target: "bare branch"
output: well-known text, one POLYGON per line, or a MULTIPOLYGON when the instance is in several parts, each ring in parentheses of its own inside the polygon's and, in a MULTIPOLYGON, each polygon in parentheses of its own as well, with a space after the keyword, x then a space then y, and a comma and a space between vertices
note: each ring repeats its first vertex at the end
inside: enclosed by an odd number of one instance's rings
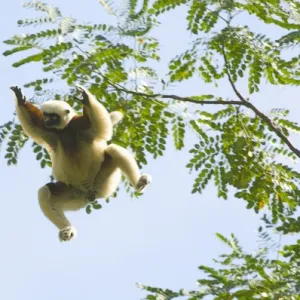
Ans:
POLYGON ((160 94, 148 94, 140 92, 136 92, 131 90, 129 90, 122 86, 118 84, 114 83, 105 76, 105 75, 98 71, 97 73, 113 87, 117 90, 122 91, 128 94, 149 98, 155 98, 170 99, 198 104, 202 105, 203 104, 224 105, 238 105, 247 106, 240 101, 233 101, 213 100, 197 100, 190 97, 181 97, 176 95, 172 95, 166 94, 168 95, 160 94))
POLYGON ((208 104, 215 105, 239 105, 246 106, 245 104, 240 101, 236 101, 216 100, 196 100, 190 97, 183 97, 175 95, 163 94, 149 94, 138 92, 133 91, 118 87, 115 87, 119 90, 121 90, 129 94, 149 98, 154 98, 171 99, 179 101, 181 101, 203 105, 205 104, 210 105, 208 104))

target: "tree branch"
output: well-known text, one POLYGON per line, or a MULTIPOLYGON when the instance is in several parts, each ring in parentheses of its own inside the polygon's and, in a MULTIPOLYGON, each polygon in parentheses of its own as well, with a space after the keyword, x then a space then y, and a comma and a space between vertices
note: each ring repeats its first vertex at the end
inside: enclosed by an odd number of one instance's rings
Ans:
POLYGON ((240 99, 244 106, 248 107, 251 110, 265 122, 270 128, 288 147, 296 156, 300 158, 300 150, 293 146, 293 145, 289 140, 282 132, 282 131, 273 124, 272 120, 260 111, 251 103, 246 100, 241 94, 236 87, 235 83, 234 83, 230 73, 229 70, 230 70, 224 47, 224 45, 222 45, 222 52, 225 64, 226 72, 228 79, 229 82, 234 92, 239 99, 240 99))
POLYGON ((200 104, 225 105, 239 105, 246 106, 240 101, 233 101, 213 100, 196 100, 190 97, 181 97, 176 95, 172 95, 166 94, 168 95, 160 94, 148 94, 140 92, 136 92, 131 90, 129 90, 118 84, 113 83, 112 81, 108 79, 105 75, 100 72, 96 72, 113 87, 117 90, 122 91, 128 94, 149 98, 155 98, 172 99, 174 100, 187 102, 191 103, 200 104))
POLYGON ((182 97, 175 95, 153 94, 149 94, 128 90, 122 86, 114 83, 109 80, 105 75, 100 72, 96 72, 113 87, 118 90, 122 91, 128 94, 149 98, 157 98, 170 99, 203 105, 233 105, 244 106, 248 108, 254 112, 258 117, 266 123, 269 127, 280 139, 296 156, 300 158, 300 150, 296 148, 282 132, 282 131, 273 124, 272 120, 260 111, 251 103, 244 98, 238 90, 235 85, 229 71, 229 66, 226 55, 224 47, 222 47, 223 55, 225 63, 227 76, 231 86, 234 92, 241 101, 235 101, 211 100, 213 101, 207 100, 200 101, 187 97, 182 97))
POLYGON ((276 135, 287 145, 290 150, 300 158, 300 150, 296 148, 282 132, 282 131, 273 124, 272 120, 265 115, 260 111, 252 104, 249 102, 247 102, 247 107, 250 109, 265 122, 276 135))
POLYGON ((188 97, 182 97, 175 95, 165 94, 167 95, 161 94, 149 94, 138 92, 133 91, 118 87, 116 87, 117 89, 129 94, 136 95, 134 96, 139 96, 149 98, 155 98, 170 99, 192 103, 198 104, 201 105, 205 104, 218 105, 240 105, 245 106, 245 104, 240 101, 235 101, 215 100, 196 100, 192 98, 188 97))

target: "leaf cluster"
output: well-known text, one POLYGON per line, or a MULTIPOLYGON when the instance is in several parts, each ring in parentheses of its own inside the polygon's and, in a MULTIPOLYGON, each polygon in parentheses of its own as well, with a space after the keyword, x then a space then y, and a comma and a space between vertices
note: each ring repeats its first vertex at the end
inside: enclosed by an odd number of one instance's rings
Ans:
MULTIPOLYGON (((300 202, 300 173, 290 164, 299 160, 299 151, 289 143, 290 133, 300 134, 300 125, 287 119, 289 111, 282 109, 273 109, 268 115, 261 112, 237 89, 239 82, 247 82, 248 94, 252 95, 259 92, 262 82, 267 81, 273 85, 300 85, 300 56, 295 52, 286 55, 290 47, 299 47, 299 33, 300 5, 298 0, 253 0, 249 1, 227 0, 155 0, 151 6, 147 0, 142 1, 140 9, 136 0, 129 0, 123 9, 117 9, 115 3, 109 0, 99 0, 104 9, 117 19, 114 24, 99 24, 81 23, 61 13, 59 9, 39 1, 27 2, 24 7, 37 10, 43 16, 18 21, 18 26, 32 28, 30 34, 16 35, 3 42, 9 47, 3 54, 7 56, 23 53, 24 57, 13 64, 16 68, 25 66, 30 63, 38 63, 47 75, 42 78, 30 78, 24 87, 34 89, 36 101, 52 98, 67 100, 79 113, 81 110, 73 84, 78 83, 85 85, 109 111, 119 110, 127 116, 115 129, 113 142, 132 149, 140 166, 147 164, 148 157, 158 158, 165 154, 168 137, 173 137, 175 149, 180 150, 184 148, 188 129, 197 135, 197 140, 191 149, 187 169, 195 176, 192 193, 202 193, 211 180, 216 187, 219 197, 227 199, 230 193, 246 202, 246 207, 258 213, 266 209, 270 216, 268 226, 276 226, 281 234, 300 233, 300 221, 295 215, 300 202), (150 35, 154 27, 159 26, 156 17, 180 6, 186 6, 186 26, 193 39, 184 52, 177 55, 169 62, 169 71, 164 81, 153 67, 153 62, 159 62, 159 41, 150 35), (227 80, 237 99, 230 100, 212 95, 198 95, 187 98, 164 94, 164 89, 197 76, 204 83, 213 83, 217 89, 220 81, 227 80), (253 31, 245 24, 236 25, 233 21, 236 15, 242 13, 253 15, 266 24, 271 24, 288 32, 274 39, 253 31), (68 92, 54 91, 53 86, 58 80, 63 81, 69 86, 68 92), (195 104, 187 105, 182 113, 173 110, 174 104, 181 105, 180 101, 195 104), (204 105, 216 105, 223 108, 210 111, 202 109, 204 105), (32 31, 38 25, 43 25, 43 30, 32 31)), ((300 257, 299 242, 285 246, 280 253, 284 259, 269 259, 267 250, 276 247, 267 233, 261 231, 259 235, 265 244, 257 253, 251 254, 244 252, 234 235, 228 239, 221 235, 216 235, 231 249, 231 253, 222 255, 215 269, 204 265, 199 268, 206 275, 198 281, 200 289, 196 291, 174 291, 140 285, 140 287, 151 293, 146 299, 171 299, 184 296, 191 300, 201 299, 211 294, 217 299, 299 299, 300 289, 299 261, 300 257)), ((28 140, 20 125, 9 122, 0 127, 0 143, 7 145, 5 156, 9 164, 16 164, 19 151, 28 140)), ((33 150, 42 167, 51 166, 49 155, 43 148, 33 143, 33 150)), ((102 207, 98 202, 87 205, 87 214, 102 207)), ((125 190, 133 197, 137 197, 128 182, 124 181, 125 190)))
POLYGON ((160 300, 161 299, 175 299, 185 295, 187 300, 194 300, 203 299, 209 296, 213 296, 213 299, 239 299, 243 300, 250 299, 299 299, 300 288, 299 281, 300 283, 299 261, 291 260, 287 261, 283 261, 276 259, 269 259, 267 256, 268 252, 266 248, 258 250, 256 253, 246 253, 239 244, 237 238, 232 234, 229 239, 218 233, 217 237, 229 247, 231 251, 229 254, 223 254, 215 262, 219 267, 214 268, 203 265, 199 267, 204 276, 197 281, 198 285, 198 289, 193 291, 180 290, 179 292, 141 285, 139 287, 151 293, 146 299, 160 300))

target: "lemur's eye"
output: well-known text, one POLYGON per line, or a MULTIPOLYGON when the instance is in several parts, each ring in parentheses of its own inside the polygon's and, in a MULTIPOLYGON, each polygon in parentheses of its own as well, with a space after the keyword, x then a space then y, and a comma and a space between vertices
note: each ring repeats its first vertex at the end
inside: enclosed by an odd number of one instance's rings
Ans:
POLYGON ((65 110, 66 114, 69 114, 71 112, 69 111, 71 110, 67 109, 65 110))

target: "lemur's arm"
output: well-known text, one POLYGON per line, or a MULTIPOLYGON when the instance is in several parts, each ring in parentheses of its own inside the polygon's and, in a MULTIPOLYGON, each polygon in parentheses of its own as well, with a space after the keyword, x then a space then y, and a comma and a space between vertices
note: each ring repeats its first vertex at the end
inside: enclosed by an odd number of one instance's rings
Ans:
POLYGON ((27 135, 40 145, 44 146, 48 145, 52 148, 55 147, 57 141, 56 136, 53 132, 44 127, 44 123, 43 116, 40 110, 32 104, 26 100, 26 97, 22 93, 20 88, 16 86, 12 86, 11 89, 14 93, 14 96, 16 104, 16 112, 20 123, 23 129, 27 135))
POLYGON ((113 130, 113 125, 116 123, 113 116, 112 117, 103 105, 98 101, 95 98, 88 90, 78 85, 77 88, 80 92, 83 98, 82 101, 84 105, 84 113, 88 118, 91 124, 92 130, 96 138, 104 139, 104 140, 108 141, 112 138, 113 130))

